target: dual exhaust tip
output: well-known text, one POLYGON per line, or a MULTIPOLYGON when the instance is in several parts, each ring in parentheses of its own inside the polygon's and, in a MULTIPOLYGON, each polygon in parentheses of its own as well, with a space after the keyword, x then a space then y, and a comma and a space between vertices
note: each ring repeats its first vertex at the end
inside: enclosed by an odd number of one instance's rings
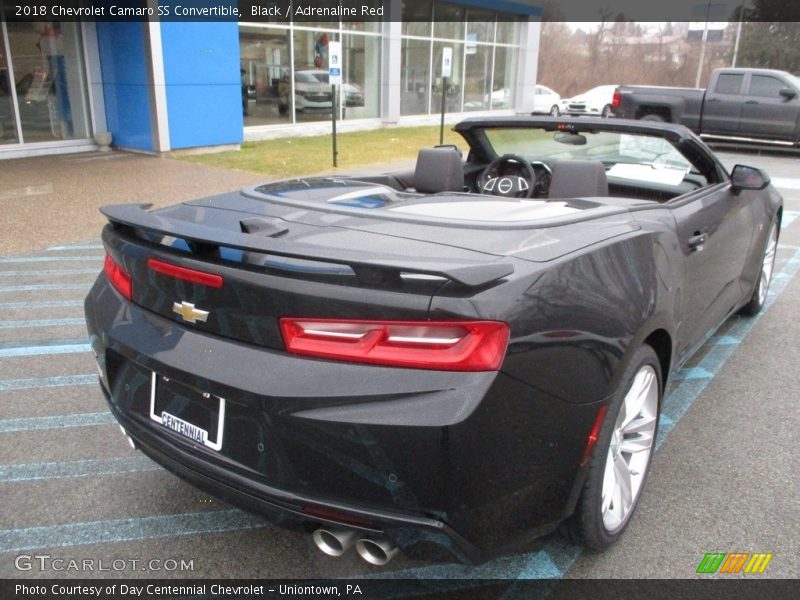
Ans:
POLYGON ((385 538, 359 537, 358 533, 353 530, 329 528, 319 528, 313 532, 312 537, 315 544, 324 554, 334 557, 342 556, 350 547, 355 546, 356 551, 363 560, 375 566, 387 565, 398 552, 398 548, 385 538))

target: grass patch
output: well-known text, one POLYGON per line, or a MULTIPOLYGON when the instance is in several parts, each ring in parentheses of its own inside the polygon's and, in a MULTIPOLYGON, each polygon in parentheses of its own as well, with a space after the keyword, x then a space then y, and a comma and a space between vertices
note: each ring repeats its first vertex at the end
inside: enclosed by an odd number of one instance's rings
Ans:
MULTIPOLYGON (((409 159, 415 159, 420 148, 435 146, 439 140, 439 126, 433 126, 407 128, 384 128, 375 130, 343 133, 337 133, 338 169, 332 167, 332 140, 330 135, 306 137, 295 137, 244 143, 239 151, 210 154, 181 155, 177 158, 195 163, 257 173, 279 178, 313 174, 323 172, 347 171, 365 165, 385 163, 409 159)), ((468 146, 461 136, 453 132, 446 125, 444 143, 458 145, 466 157, 468 146)))

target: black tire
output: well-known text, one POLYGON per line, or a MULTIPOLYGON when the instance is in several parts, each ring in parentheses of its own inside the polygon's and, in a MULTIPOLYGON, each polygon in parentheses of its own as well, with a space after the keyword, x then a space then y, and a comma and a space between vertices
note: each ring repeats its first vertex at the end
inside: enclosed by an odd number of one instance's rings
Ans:
POLYGON ((613 544, 625 531, 635 510, 645 485, 655 447, 654 443, 658 429, 658 416, 663 394, 663 379, 659 360, 654 350, 648 345, 642 345, 634 354, 622 377, 621 382, 610 403, 589 463, 588 472, 575 513, 562 525, 562 533, 573 543, 582 544, 592 549, 601 550, 613 544), (602 512, 602 500, 603 484, 612 436, 626 395, 631 388, 637 373, 649 366, 655 373, 658 392, 657 405, 655 412, 655 427, 652 433, 652 444, 642 478, 627 514, 618 529, 609 531, 604 523, 602 512))
POLYGON ((550 110, 549 115, 555 117, 559 117, 560 115, 560 110, 558 106, 557 105, 553 105, 550 110))
POLYGON ((604 118, 609 118, 611 114, 612 109, 611 105, 606 104, 603 108, 601 113, 601 117, 604 118))
POLYGON ((639 119, 643 121, 660 122, 664 122, 667 120, 663 116, 655 113, 651 113, 644 115, 639 119))
POLYGON ((762 268, 752 294, 747 304, 742 307, 739 312, 746 316, 754 316, 761 312, 765 304, 768 290, 772 277, 774 269, 774 264, 780 231, 780 224, 777 220, 771 224, 762 255, 762 268), (764 262, 768 259, 767 254, 771 251, 772 250, 770 271, 769 276, 765 282, 763 277, 764 269, 764 262), (772 243, 774 234, 774 243, 772 243), (762 285, 765 287, 762 291, 762 285))

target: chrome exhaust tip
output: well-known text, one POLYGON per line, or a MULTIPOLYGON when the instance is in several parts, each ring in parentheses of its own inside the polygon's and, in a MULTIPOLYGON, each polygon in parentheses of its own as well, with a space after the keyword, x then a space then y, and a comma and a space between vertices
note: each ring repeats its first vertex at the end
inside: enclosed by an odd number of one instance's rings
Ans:
POLYGON ((363 538, 356 541, 356 550, 363 560, 373 565, 380 566, 386 565, 399 551, 397 547, 389 541, 385 539, 377 539, 363 538))
POLYGON ((321 552, 329 556, 338 557, 345 553, 354 544, 356 535, 355 531, 343 529, 332 529, 319 528, 313 532, 312 539, 321 552))

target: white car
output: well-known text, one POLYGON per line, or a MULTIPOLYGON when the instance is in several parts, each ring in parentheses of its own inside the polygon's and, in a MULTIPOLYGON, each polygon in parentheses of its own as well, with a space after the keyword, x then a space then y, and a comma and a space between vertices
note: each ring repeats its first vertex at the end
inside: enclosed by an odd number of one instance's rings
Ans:
POLYGON ((560 106, 560 113, 575 116, 601 116, 606 118, 612 115, 612 98, 617 85, 603 85, 591 89, 586 92, 567 99, 562 100, 560 106))
POLYGON ((561 111, 559 107, 561 102, 561 98, 559 94, 547 87, 542 85, 536 85, 535 90, 533 114, 550 114, 553 116, 559 116, 561 111))

